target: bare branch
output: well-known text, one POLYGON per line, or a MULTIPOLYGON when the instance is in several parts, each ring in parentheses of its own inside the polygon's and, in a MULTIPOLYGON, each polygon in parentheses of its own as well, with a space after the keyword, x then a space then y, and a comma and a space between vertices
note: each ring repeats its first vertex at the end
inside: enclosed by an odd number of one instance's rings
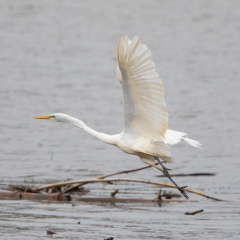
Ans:
MULTIPOLYGON (((128 170, 124 170, 108 174, 104 175, 98 177, 97 179, 102 179, 115 175, 122 174, 126 174, 132 172, 134 172, 147 169, 147 168, 151 168, 153 166, 148 166, 150 165, 139 168, 128 170)), ((158 164, 157 162, 156 165, 158 164)))
MULTIPOLYGON (((130 182, 135 182, 149 184, 157 185, 163 187, 176 188, 174 185, 170 184, 163 183, 159 182, 145 180, 135 179, 128 179, 122 178, 124 179, 96 179, 78 180, 72 181, 60 182, 39 187, 33 189, 33 191, 40 191, 44 189, 48 189, 54 187, 64 186, 74 184, 79 184, 83 183, 85 184, 103 182, 115 182, 119 181, 130 182)), ((184 188, 185 191, 202 196, 213 200, 219 201, 223 201, 223 200, 213 197, 212 197, 201 192, 196 191, 188 188, 184 188)))
MULTIPOLYGON (((134 169, 126 170, 119 171, 108 174, 102 175, 96 178, 97 179, 104 179, 111 176, 122 174, 127 174, 127 173, 139 171, 144 170, 148 168, 150 168, 153 166, 148 166, 150 165, 139 168, 134 169)), ((78 187, 82 186, 83 185, 87 183, 81 183, 79 184, 78 184, 71 186, 64 191, 66 193, 67 193, 78 187)), ((157 165, 158 165, 158 163, 154 164, 157 165)))

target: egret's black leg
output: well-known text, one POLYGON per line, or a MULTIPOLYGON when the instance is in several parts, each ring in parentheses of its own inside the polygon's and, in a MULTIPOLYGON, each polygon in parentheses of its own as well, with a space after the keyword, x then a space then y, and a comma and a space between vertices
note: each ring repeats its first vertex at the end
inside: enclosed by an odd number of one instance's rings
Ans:
POLYGON ((161 166, 165 172, 166 171, 168 174, 168 171, 171 171, 171 169, 167 168, 163 165, 163 161, 162 163, 159 158, 155 158, 161 166))
POLYGON ((163 173, 164 171, 165 177, 166 175, 169 179, 176 187, 186 199, 190 198, 188 196, 183 189, 184 188, 187 186, 181 187, 179 187, 171 177, 168 171, 169 169, 165 167, 158 157, 155 157, 155 158, 162 167, 163 169, 163 173))

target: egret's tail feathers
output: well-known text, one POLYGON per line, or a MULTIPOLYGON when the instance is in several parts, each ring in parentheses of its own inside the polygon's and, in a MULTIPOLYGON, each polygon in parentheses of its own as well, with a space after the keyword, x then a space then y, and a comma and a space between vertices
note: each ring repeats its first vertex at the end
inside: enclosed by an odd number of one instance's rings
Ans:
POLYGON ((174 145, 178 143, 182 140, 188 144, 194 147, 201 148, 201 143, 195 140, 187 138, 187 134, 185 133, 172 130, 168 129, 165 135, 165 143, 167 143, 169 145, 174 145))
POLYGON ((181 132, 168 129, 167 130, 165 134, 165 143, 167 143, 169 145, 174 145, 180 142, 185 135, 186 137, 186 133, 181 132))
POLYGON ((194 147, 201 148, 202 144, 198 141, 192 139, 186 138, 188 137, 183 137, 182 140, 190 145, 194 147))

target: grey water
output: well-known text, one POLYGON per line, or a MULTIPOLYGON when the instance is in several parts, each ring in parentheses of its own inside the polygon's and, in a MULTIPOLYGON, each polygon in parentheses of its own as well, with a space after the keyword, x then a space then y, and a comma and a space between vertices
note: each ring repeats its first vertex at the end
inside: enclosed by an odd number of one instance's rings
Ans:
MULTIPOLYGON (((203 145, 202 149, 195 149, 183 143, 170 148, 176 162, 169 166, 174 174, 182 173, 209 172, 216 173, 216 176, 188 177, 175 178, 177 183, 232 202, 215 202, 189 193, 190 199, 198 202, 175 203, 161 205, 153 204, 116 204, 60 203, 4 200, 0 201, 0 239, 46 239, 46 231, 50 229, 57 233, 51 238, 62 239, 104 239, 110 237, 116 239, 240 239, 239 225, 240 219, 239 137, 240 49, 240 2, 219 0, 147 1, 139 0, 125 1, 101 1, 93 0, 83 1, 12 0, 0 2, 0 186, 2 190, 10 184, 21 184, 35 186, 60 181, 93 178, 103 174, 145 166, 137 157, 128 155, 113 147, 108 146, 78 129, 68 125, 37 120, 32 116, 63 112, 81 119, 88 125, 96 130, 112 134, 121 132, 123 124, 123 101, 121 87, 115 73, 117 61, 116 56, 116 48, 120 34, 127 34, 132 38, 136 33, 151 50, 159 73, 165 86, 165 98, 169 113, 169 128, 188 133, 189 137, 200 141, 203 145), (204 212, 193 216, 183 215, 188 211, 194 211, 204 208, 204 212)), ((109 196, 110 192, 119 189, 118 197, 156 198, 159 188, 155 186, 120 182, 114 185, 104 184, 88 185, 88 196, 109 196)), ((127 178, 139 178, 169 183, 167 179, 158 177, 159 173, 153 168, 144 171, 128 174, 127 178)))

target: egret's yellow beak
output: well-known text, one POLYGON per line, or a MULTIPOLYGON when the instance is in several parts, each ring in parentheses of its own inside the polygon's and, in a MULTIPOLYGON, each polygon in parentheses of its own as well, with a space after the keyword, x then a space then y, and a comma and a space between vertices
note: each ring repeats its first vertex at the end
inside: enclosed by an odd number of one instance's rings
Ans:
POLYGON ((44 116, 39 116, 33 117, 36 119, 47 119, 51 118, 51 115, 42 115, 44 116))

